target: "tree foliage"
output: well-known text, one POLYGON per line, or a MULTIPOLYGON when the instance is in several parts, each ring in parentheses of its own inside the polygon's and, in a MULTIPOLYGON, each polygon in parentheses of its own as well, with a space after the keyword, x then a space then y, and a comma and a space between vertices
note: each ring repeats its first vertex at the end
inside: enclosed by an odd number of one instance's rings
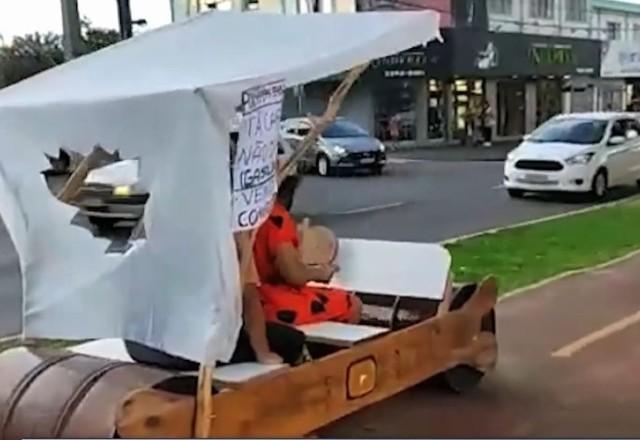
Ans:
MULTIPOLYGON (((36 33, 14 38, 9 46, 0 46, 0 87, 15 83, 64 62, 64 53, 61 35, 53 33, 36 33)), ((88 20, 83 20, 81 24, 83 47, 83 52, 88 53, 104 48, 119 41, 119 34, 116 30, 93 28, 88 20)))

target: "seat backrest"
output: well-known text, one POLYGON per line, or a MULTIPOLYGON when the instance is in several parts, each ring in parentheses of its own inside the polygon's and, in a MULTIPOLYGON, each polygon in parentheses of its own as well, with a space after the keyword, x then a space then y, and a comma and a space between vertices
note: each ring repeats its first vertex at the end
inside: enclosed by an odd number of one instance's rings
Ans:
POLYGON ((450 271, 451 257, 448 251, 440 245, 435 244, 354 239, 340 239, 339 252, 336 262, 340 269, 329 283, 329 287, 334 287, 354 292, 438 300, 442 300, 450 271))

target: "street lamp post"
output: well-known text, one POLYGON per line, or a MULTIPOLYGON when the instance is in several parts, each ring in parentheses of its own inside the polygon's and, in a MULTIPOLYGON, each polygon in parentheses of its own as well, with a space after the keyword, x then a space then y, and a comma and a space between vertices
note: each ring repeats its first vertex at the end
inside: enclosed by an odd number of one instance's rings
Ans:
POLYGON ((81 35, 81 29, 78 9, 77 0, 61 0, 63 25, 63 43, 65 59, 69 60, 78 56, 82 55, 83 49, 83 45, 81 35))
POLYGON ((120 35, 121 39, 127 39, 133 37, 133 25, 144 26, 148 24, 146 19, 141 19, 133 20, 131 15, 130 0, 117 0, 118 8, 118 12, 120 35))
POLYGON ((117 0, 118 6, 118 12, 120 33, 121 39, 126 39, 132 37, 133 33, 132 28, 133 25, 131 15, 130 0, 117 0))

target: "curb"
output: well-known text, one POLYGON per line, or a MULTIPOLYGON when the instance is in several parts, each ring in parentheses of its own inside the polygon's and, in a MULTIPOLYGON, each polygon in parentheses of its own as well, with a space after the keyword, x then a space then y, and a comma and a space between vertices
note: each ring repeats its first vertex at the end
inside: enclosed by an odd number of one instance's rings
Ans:
POLYGON ((11 342, 21 339, 21 337, 19 334, 15 334, 17 335, 8 336, 0 338, 0 344, 10 343, 11 342))
POLYGON ((640 255, 640 248, 621 256, 613 259, 606 262, 585 268, 568 271, 537 282, 530 285, 515 289, 515 290, 508 292, 500 297, 498 302, 503 301, 527 292, 527 291, 536 289, 562 279, 595 271, 607 268, 626 261, 640 255))
POLYGON ((624 203, 629 203, 640 200, 640 195, 635 195, 633 196, 610 202, 591 206, 585 208, 562 213, 554 215, 526 221, 514 224, 463 235, 441 241, 439 244, 444 246, 457 243, 461 241, 486 235, 490 235, 505 231, 519 228, 536 224, 590 212, 618 205, 624 203))

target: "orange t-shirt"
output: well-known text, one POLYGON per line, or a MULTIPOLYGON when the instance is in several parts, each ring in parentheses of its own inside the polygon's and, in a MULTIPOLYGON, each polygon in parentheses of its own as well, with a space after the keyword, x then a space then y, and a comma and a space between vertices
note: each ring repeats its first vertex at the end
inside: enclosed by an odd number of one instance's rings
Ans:
POLYGON ((269 217, 260 227, 255 238, 254 247, 254 259, 259 278, 261 282, 271 284, 277 284, 284 283, 275 265, 276 253, 279 246, 286 243, 291 243, 295 248, 299 248, 299 241, 296 223, 287 210, 280 203, 275 202, 271 213, 269 217))

